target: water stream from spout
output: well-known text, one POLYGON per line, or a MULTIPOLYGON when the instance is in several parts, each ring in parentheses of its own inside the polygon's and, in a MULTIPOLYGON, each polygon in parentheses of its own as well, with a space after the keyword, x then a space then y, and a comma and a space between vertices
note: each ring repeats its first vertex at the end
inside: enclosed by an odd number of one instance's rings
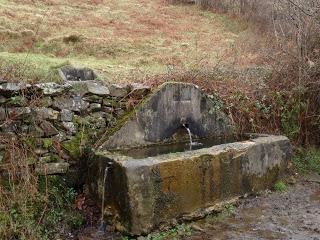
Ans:
POLYGON ((186 128, 187 132, 188 130, 190 145, 190 150, 192 150, 193 143, 192 138, 192 134, 190 129, 184 124, 183 123, 183 127, 186 128))
POLYGON ((99 229, 100 231, 104 231, 105 225, 104 218, 103 214, 105 205, 105 200, 106 184, 108 173, 108 169, 109 171, 110 166, 108 166, 105 168, 104 175, 103 186, 102 197, 101 212, 101 216, 99 229))

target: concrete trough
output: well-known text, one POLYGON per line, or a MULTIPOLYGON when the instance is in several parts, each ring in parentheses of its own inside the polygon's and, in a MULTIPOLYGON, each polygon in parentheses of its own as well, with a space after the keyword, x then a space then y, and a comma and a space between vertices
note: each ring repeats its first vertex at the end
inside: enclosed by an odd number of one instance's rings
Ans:
POLYGON ((174 224, 178 220, 200 218, 211 212, 215 207, 245 194, 271 188, 286 169, 290 154, 290 144, 288 139, 283 136, 258 135, 248 140, 214 146, 191 151, 179 152, 143 158, 135 158, 116 153, 106 152, 98 152, 89 166, 88 184, 90 192, 101 202, 103 187, 105 191, 105 201, 104 215, 106 220, 115 224, 117 230, 134 235, 147 234, 160 226, 174 224), (111 168, 107 171, 106 184, 104 184, 105 168, 111 164, 111 168))

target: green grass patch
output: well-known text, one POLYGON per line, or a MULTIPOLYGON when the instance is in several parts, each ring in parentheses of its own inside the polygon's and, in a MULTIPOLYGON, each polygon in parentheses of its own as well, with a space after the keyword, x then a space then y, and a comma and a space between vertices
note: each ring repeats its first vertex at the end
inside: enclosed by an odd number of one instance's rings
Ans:
POLYGON ((277 192, 284 192, 287 188, 286 184, 282 181, 277 181, 279 182, 276 182, 274 186, 274 190, 277 192))
POLYGON ((22 53, 16 53, 0 52, 0 74, 3 78, 11 80, 17 80, 20 82, 59 82, 61 81, 57 71, 58 68, 69 63, 66 59, 52 58, 42 55, 22 53))

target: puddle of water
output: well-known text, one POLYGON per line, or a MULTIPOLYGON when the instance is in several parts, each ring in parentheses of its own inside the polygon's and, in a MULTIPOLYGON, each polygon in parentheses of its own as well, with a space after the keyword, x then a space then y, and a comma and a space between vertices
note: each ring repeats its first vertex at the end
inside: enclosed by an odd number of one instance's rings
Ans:
MULTIPOLYGON (((136 159, 140 159, 148 157, 151 157, 164 154, 180 152, 190 151, 190 142, 181 142, 179 143, 166 144, 160 145, 150 146, 142 148, 136 148, 118 151, 114 151, 115 153, 119 153, 126 156, 132 157, 136 159)), ((211 147, 217 145, 247 140, 251 138, 247 136, 238 137, 230 136, 228 137, 212 138, 206 139, 202 139, 196 140, 197 144, 191 145, 193 151, 198 149, 211 147)))
POLYGON ((310 196, 310 200, 313 201, 320 201, 320 191, 319 191, 317 192, 316 192, 310 196))

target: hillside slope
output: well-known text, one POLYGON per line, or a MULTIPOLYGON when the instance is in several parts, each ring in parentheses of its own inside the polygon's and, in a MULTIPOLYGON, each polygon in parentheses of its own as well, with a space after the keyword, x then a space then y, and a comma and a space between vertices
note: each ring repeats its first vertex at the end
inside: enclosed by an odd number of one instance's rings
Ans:
POLYGON ((32 74, 36 75, 39 80, 52 80, 53 76, 47 77, 46 73, 62 64, 71 63, 89 66, 99 71, 106 81, 119 81, 130 77, 134 74, 146 74, 163 73, 174 67, 189 69, 200 63, 214 64, 219 56, 234 43, 241 29, 239 24, 225 16, 202 10, 192 5, 170 5, 164 0, 74 0, 48 0, 42 1, 20 0, 0 0, 0 59, 7 64, 12 61, 20 63, 32 64, 33 71, 24 71, 25 79, 32 78, 32 74))

